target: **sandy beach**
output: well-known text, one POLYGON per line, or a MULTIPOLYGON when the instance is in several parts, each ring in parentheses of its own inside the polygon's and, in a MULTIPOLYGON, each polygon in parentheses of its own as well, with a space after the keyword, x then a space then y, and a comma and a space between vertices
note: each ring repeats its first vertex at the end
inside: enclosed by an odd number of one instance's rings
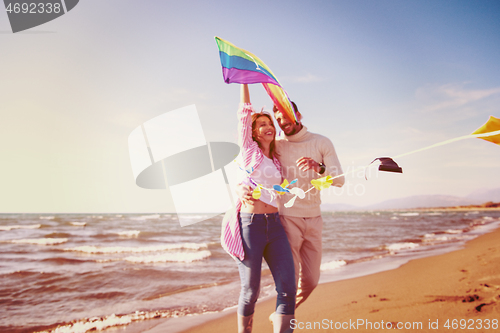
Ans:
MULTIPOLYGON (((309 299, 296 312, 295 332, 316 332, 338 330, 376 331, 390 328, 408 331, 460 331, 491 332, 499 330, 500 310, 500 228, 468 242, 463 249, 441 255, 413 260, 396 269, 362 277, 323 284, 318 287, 309 299)), ((237 332, 236 317, 234 312, 183 332, 189 333, 208 332, 237 332)), ((256 308, 253 332, 272 332, 272 327, 267 318, 274 308, 274 300, 260 302, 256 308)), ((143 329, 149 333, 167 332, 163 323, 143 329)))

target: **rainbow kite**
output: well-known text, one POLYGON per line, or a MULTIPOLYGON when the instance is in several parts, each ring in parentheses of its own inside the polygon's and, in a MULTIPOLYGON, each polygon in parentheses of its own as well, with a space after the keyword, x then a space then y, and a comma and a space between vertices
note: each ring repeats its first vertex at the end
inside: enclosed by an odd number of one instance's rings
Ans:
POLYGON ((265 63, 252 53, 237 47, 231 43, 215 36, 219 51, 224 80, 227 84, 232 83, 249 84, 262 83, 266 91, 280 111, 291 121, 298 122, 298 119, 292 106, 289 98, 276 77, 265 63))

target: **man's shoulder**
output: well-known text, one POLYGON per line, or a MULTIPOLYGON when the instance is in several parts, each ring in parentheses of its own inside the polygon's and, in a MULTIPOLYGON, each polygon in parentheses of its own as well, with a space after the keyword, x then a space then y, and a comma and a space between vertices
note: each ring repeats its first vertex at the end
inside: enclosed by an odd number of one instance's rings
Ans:
POLYGON ((327 137, 323 135, 316 133, 310 132, 309 130, 308 134, 312 137, 310 138, 314 140, 321 141, 330 142, 331 144, 331 140, 327 137))
MULTIPOLYGON (((327 137, 323 135, 316 133, 311 132, 307 130, 307 131, 303 137, 303 140, 299 140, 302 141, 308 141, 312 140, 319 141, 330 142, 331 144, 331 140, 327 137)), ((277 145, 281 144, 285 144, 290 142, 291 141, 287 140, 283 132, 281 132, 276 136, 275 141, 277 145)))
POLYGON ((275 144, 278 145, 288 141, 286 140, 285 135, 281 130, 278 134, 277 136, 276 134, 275 140, 275 144))

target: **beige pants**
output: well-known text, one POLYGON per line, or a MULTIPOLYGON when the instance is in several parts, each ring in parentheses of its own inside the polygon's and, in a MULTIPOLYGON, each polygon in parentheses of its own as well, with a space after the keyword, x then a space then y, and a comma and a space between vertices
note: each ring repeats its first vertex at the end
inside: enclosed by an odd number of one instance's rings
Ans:
POLYGON ((321 216, 309 218, 295 217, 280 215, 280 219, 287 234, 292 251, 295 268, 295 277, 297 285, 297 289, 296 308, 305 301, 315 288, 318 283, 320 275, 320 270, 322 251, 322 235, 323 221, 321 216))

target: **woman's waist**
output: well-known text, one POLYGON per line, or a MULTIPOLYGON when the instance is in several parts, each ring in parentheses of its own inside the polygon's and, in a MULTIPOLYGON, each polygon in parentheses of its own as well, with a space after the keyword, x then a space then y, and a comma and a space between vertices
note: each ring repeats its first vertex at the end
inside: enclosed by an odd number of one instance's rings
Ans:
POLYGON ((244 213, 263 214, 267 214, 278 213, 278 207, 268 204, 260 200, 254 200, 251 205, 250 203, 246 204, 242 204, 241 207, 240 212, 244 213))
POLYGON ((240 212, 240 215, 242 218, 256 216, 262 217, 266 217, 266 219, 272 220, 276 220, 279 218, 279 214, 278 212, 268 213, 256 213, 244 212, 240 212))

